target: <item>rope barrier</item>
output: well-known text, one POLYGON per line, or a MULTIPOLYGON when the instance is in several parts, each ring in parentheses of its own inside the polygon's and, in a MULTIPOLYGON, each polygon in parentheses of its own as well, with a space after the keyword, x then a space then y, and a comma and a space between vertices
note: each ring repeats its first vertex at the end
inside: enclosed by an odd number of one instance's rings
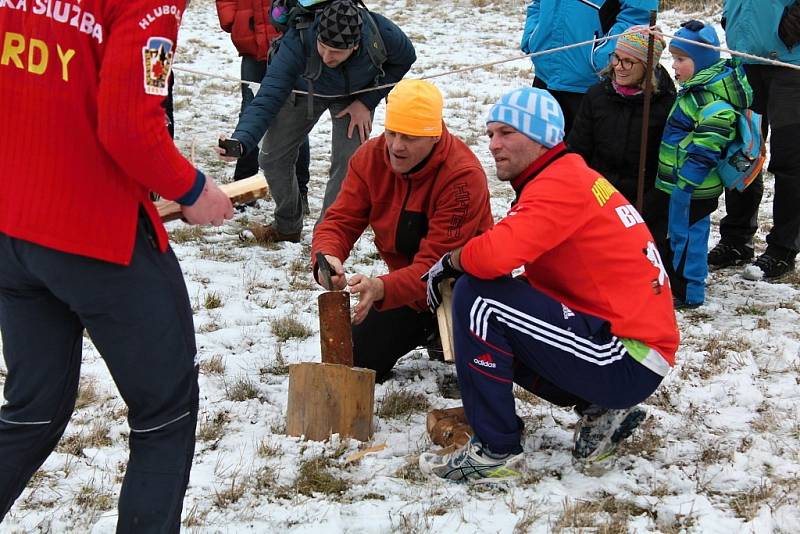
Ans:
MULTIPOLYGON (((417 79, 427 80, 486 68, 501 64, 550 54, 574 48, 602 43, 634 32, 628 30, 621 33, 536 52, 501 59, 493 61, 420 77, 417 79)), ((734 50, 687 39, 660 31, 656 25, 649 29, 653 34, 662 37, 690 43, 736 56, 777 66, 800 70, 800 65, 797 65, 734 50)), ((172 69, 179 71, 211 78, 215 78, 256 87, 256 91, 260 87, 260 83, 240 79, 232 76, 210 73, 178 65, 172 69)), ((343 98, 354 95, 393 87, 396 83, 388 83, 383 85, 366 88, 341 95, 322 95, 314 93, 314 98, 343 98)), ((293 89, 293 93, 307 95, 309 92, 293 89)))

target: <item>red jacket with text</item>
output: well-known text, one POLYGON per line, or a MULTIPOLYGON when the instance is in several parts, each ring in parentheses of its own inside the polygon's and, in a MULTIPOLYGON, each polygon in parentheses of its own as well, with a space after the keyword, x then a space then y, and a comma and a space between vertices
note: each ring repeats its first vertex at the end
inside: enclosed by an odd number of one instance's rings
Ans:
POLYGON ((679 337, 668 278, 649 230, 634 207, 601 175, 587 166, 580 155, 567 153, 562 143, 548 151, 512 182, 519 198, 505 217, 490 230, 468 242, 462 250, 461 265, 465 271, 481 279, 490 279, 507 274, 524 264, 526 277, 531 285, 570 308, 609 321, 612 334, 621 338, 640 342, 659 353, 633 356, 662 376, 673 365, 679 337))
POLYGON ((216 0, 216 6, 221 28, 226 32, 231 33, 231 40, 241 55, 251 56, 260 61, 266 61, 271 42, 282 35, 271 25, 269 13, 272 4, 272 0, 216 0))
POLYGON ((373 228, 375 245, 390 272, 380 277, 384 283, 384 299, 375 306, 380 310, 408 306, 420 311, 426 310, 426 283, 420 279, 443 254, 460 246, 492 225, 487 179, 478 159, 464 143, 444 128, 441 138, 422 168, 414 173, 399 175, 392 170, 383 134, 370 140, 359 148, 350 160, 348 172, 337 197, 314 232, 312 243, 312 259, 317 251, 337 257, 343 262, 348 258, 354 244, 368 225, 373 228))
POLYGON ((143 206, 153 223, 162 252, 167 248, 167 235, 149 197, 149 190, 191 205, 202 190, 206 178, 179 153, 168 134, 161 102, 166 94, 178 25, 186 2, 165 0, 83 0, 80 4, 35 2, 7 4, 0 11, 0 41, 3 47, 0 65, 0 232, 50 248, 120 264, 128 264, 132 256, 139 206, 143 206))

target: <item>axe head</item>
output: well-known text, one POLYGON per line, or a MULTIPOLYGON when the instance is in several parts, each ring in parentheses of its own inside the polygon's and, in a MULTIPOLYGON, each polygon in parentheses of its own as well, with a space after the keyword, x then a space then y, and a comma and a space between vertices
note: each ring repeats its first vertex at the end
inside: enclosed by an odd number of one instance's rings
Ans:
POLYGON ((331 266, 326 258, 321 252, 316 252, 315 257, 318 270, 319 278, 323 286, 328 290, 333 290, 332 281, 332 271, 331 266))

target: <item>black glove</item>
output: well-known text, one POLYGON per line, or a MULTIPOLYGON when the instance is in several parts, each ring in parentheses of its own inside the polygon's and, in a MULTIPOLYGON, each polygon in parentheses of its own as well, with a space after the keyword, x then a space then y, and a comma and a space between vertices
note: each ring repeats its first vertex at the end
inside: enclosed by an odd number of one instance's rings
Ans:
POLYGON ((427 303, 431 312, 435 312, 442 300, 441 293, 439 287, 440 282, 447 278, 456 278, 463 273, 453 266, 450 251, 441 257, 429 270, 429 271, 420 278, 427 282, 427 303))
POLYGON ((778 30, 778 34, 781 40, 786 45, 788 49, 791 49, 800 42, 800 2, 795 2, 794 4, 786 8, 779 24, 778 30))

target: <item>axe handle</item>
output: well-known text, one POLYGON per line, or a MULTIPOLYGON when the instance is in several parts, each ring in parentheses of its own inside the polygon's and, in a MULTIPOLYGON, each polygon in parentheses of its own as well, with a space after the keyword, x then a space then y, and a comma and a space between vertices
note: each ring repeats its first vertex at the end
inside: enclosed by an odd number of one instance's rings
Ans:
POLYGON ((448 362, 455 362, 455 353, 453 344, 452 325, 452 285, 453 279, 448 278, 441 281, 439 286, 442 297, 441 305, 437 308, 436 312, 439 331, 443 349, 444 360, 448 362))

